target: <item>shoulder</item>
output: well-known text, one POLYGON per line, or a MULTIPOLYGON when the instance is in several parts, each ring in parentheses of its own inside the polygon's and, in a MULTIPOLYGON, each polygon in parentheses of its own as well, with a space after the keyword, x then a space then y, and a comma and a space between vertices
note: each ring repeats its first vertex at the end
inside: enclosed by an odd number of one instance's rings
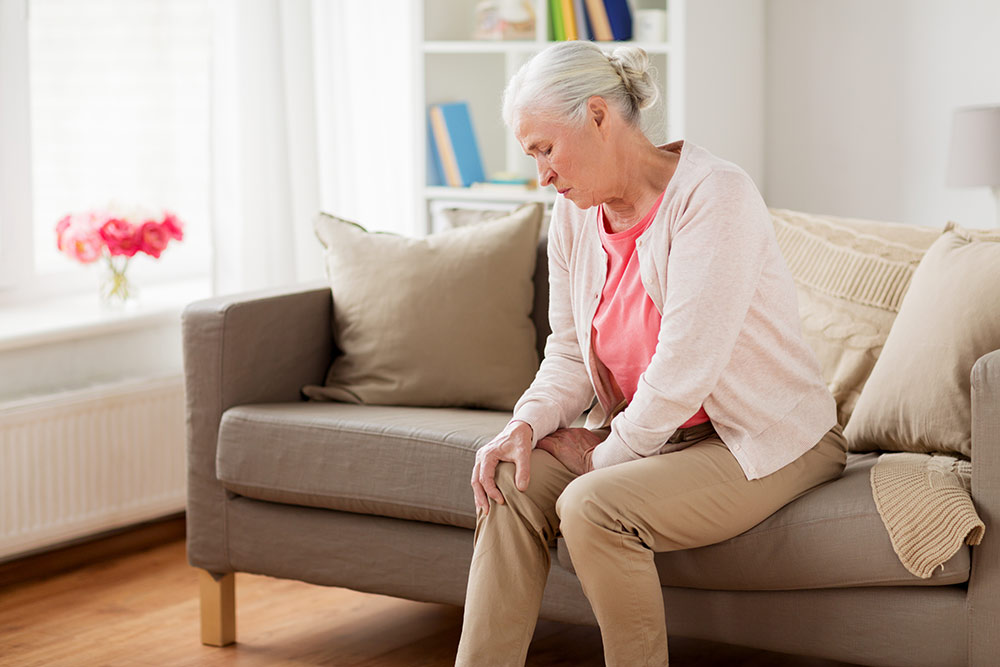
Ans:
POLYGON ((679 201, 671 222, 671 233, 676 234, 687 228, 699 228, 704 235, 722 235, 725 227, 725 235, 742 237, 772 234, 769 212, 762 196, 753 180, 746 171, 734 163, 717 157, 697 146, 692 146, 685 165, 683 182, 679 184, 679 201))
POLYGON ((745 170, 735 163, 716 156, 700 146, 686 142, 682 157, 684 168, 678 170, 682 175, 682 181, 679 185, 681 189, 691 196, 701 199, 739 199, 752 198, 756 200, 762 200, 759 190, 753 180, 745 170))

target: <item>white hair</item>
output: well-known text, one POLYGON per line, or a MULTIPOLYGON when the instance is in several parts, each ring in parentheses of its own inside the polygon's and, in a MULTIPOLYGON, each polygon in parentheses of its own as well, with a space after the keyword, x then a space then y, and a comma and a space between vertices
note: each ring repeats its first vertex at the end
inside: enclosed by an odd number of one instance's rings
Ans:
POLYGON ((632 126, 640 127, 641 112, 654 104, 659 94, 648 55, 643 49, 632 46, 619 46, 608 55, 592 41, 573 40, 557 42, 536 55, 523 65, 509 81, 504 92, 502 112, 504 122, 508 128, 513 128, 519 116, 525 112, 552 117, 580 126, 585 122, 588 98, 598 95, 617 108, 632 126))

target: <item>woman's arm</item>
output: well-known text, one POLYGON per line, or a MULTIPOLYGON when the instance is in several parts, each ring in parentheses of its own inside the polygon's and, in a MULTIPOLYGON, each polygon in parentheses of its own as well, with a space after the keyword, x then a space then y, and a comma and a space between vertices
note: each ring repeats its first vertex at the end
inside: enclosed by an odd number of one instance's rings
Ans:
POLYGON ((544 358, 532 383, 514 406, 512 421, 524 421, 533 429, 532 445, 559 428, 565 428, 574 422, 592 403, 595 393, 585 367, 573 319, 570 289, 569 256, 560 234, 559 209, 566 202, 557 202, 553 210, 553 219, 550 227, 547 251, 549 266, 549 322, 552 332, 546 340, 544 358))
POLYGON ((774 230, 765 204, 749 176, 733 171, 712 172, 695 190, 670 241, 665 298, 656 350, 645 372, 640 376, 636 392, 628 407, 612 421, 610 436, 594 450, 592 461, 596 469, 658 453, 666 439, 697 411, 718 381, 730 359, 769 254, 774 230))

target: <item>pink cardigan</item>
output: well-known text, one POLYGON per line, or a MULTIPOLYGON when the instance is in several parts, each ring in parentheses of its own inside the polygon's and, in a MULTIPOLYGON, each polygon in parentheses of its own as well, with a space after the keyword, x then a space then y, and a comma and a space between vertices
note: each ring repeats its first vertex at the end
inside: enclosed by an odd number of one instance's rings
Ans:
POLYGON ((583 211, 559 195, 555 203, 548 241, 551 334, 546 342, 545 357, 534 380, 515 405, 512 420, 526 421, 532 428, 534 443, 559 428, 568 427, 598 398, 586 421, 586 428, 611 427, 609 436, 592 452, 595 469, 683 448, 665 441, 702 406, 750 481, 770 474, 807 452, 837 423, 835 400, 822 379, 818 360, 803 339, 794 284, 775 237, 770 215, 751 178, 740 168, 689 142, 680 141, 660 147, 680 154, 680 160, 652 223, 636 242, 642 283, 662 318, 656 350, 632 400, 622 409, 624 399, 615 392, 607 370, 594 355, 591 339, 592 323, 605 280, 607 259, 598 234, 597 206, 583 211))

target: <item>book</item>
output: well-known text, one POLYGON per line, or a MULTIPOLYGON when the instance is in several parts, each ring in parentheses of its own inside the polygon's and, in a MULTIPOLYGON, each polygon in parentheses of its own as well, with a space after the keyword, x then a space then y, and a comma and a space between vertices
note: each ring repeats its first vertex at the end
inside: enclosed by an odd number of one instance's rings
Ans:
POLYGON ((438 172, 441 176, 442 183, 449 186, 460 186, 461 182, 454 151, 443 114, 438 106, 431 106, 429 110, 429 118, 434 141, 435 153, 438 163, 438 172))
POLYGON ((574 10, 573 0, 560 0, 564 31, 566 40, 577 40, 578 38, 575 13, 574 10))
POLYGON ((550 18, 552 27, 553 37, 555 41, 564 41, 566 38, 565 28, 563 20, 561 0, 549 0, 550 18))
POLYGON ((484 170, 467 102, 455 102, 451 103, 431 105, 429 113, 434 143, 444 182, 450 187, 466 187, 475 182, 485 180, 484 170))
POLYGON ((595 40, 602 41, 613 41, 614 39, 605 5, 604 0, 585 0, 588 15, 595 40))
POLYGON ((427 162, 426 167, 429 186, 443 186, 446 182, 440 157, 433 129, 430 113, 428 113, 427 124, 427 162))
POLYGON ((589 18, 585 9, 584 0, 573 0, 574 14, 576 18, 576 22, 578 38, 582 40, 593 40, 593 35, 590 26, 589 18))
POLYGON ((511 184, 530 185, 531 188, 537 187, 537 181, 533 178, 521 176, 516 173, 510 172, 497 172, 486 182, 493 184, 511 184))
POLYGON ((619 41, 626 41, 632 39, 632 14, 627 0, 604 0, 605 10, 614 40, 619 41))

